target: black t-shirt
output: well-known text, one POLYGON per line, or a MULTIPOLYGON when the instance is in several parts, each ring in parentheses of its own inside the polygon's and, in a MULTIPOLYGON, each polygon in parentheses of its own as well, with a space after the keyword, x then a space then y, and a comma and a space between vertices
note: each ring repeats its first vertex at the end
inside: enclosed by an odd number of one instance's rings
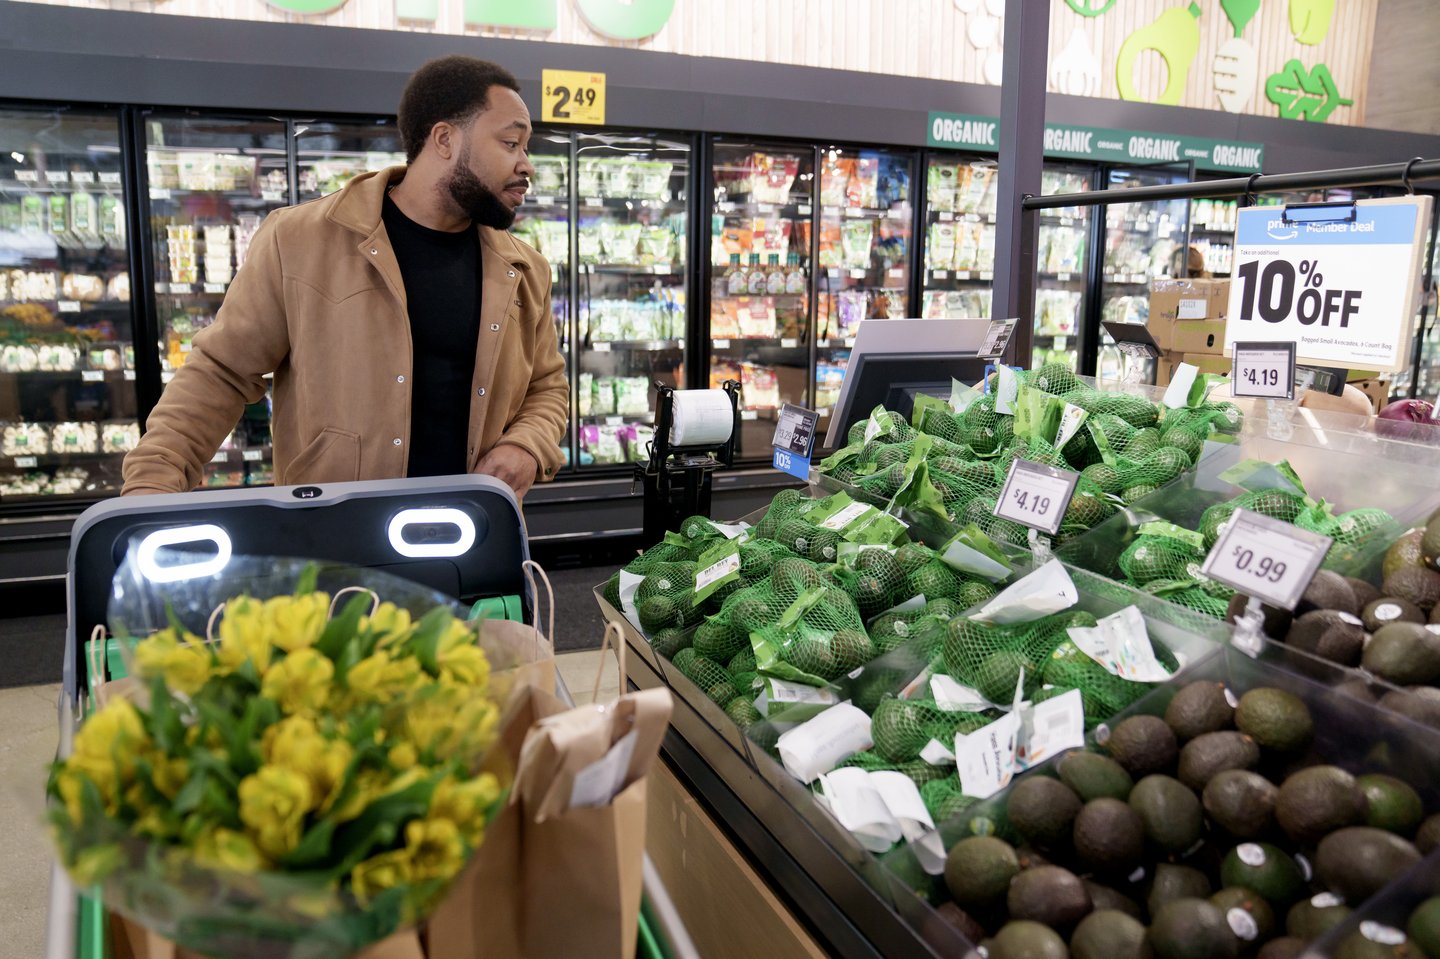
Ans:
POLYGON ((480 244, 477 231, 472 228, 454 233, 433 230, 409 219, 387 195, 384 203, 383 221, 398 262, 406 295, 413 348, 410 445, 407 474, 412 477, 462 474, 466 472, 471 388, 480 326, 481 278, 480 244))

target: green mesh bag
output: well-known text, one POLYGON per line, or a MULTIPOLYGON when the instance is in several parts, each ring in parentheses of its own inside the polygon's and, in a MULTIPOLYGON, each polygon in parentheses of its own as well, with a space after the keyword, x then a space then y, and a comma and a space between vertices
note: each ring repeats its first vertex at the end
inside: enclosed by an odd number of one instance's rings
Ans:
MULTIPOLYGON (((952 519, 957 516, 972 499, 994 491, 994 481, 982 484, 938 469, 930 469, 929 474, 930 482, 939 494, 948 514, 952 519)), ((993 475, 993 470, 986 469, 993 475)))
POLYGON ((868 620, 908 597, 902 594, 906 581, 906 575, 897 558, 884 549, 869 548, 863 550, 855 557, 853 569, 837 568, 834 573, 841 586, 855 602, 862 618, 868 620))
POLYGON ((762 722, 763 718, 750 699, 745 696, 742 690, 742 695, 738 696, 725 706, 725 711, 730 718, 743 731, 747 730, 753 725, 762 722))
POLYGON ((881 701, 873 714, 871 731, 875 752, 891 762, 903 763, 918 759, 921 752, 933 738, 952 748, 957 733, 968 733, 987 725, 991 720, 979 713, 944 711, 932 700, 915 700, 888 698, 881 701))
POLYGON ((1293 523, 1306 507, 1304 498, 1296 493, 1281 489, 1263 489, 1245 493, 1231 500, 1208 507, 1201 515, 1198 530, 1204 538, 1207 551, 1217 541, 1224 526, 1236 509, 1244 509, 1287 522, 1293 523))
POLYGON ((1109 413, 1114 414, 1133 426, 1138 427, 1154 426, 1158 421, 1159 413, 1156 406, 1144 398, 1127 394, 1102 392, 1093 402, 1089 412, 1099 415, 1109 413))
POLYGON ((1167 601, 1213 618, 1224 619, 1228 612, 1228 600, 1219 599, 1201 587, 1193 587, 1173 592, 1163 594, 1163 598, 1167 601))
MULTIPOLYGON (((1191 468, 1192 464, 1190 457, 1183 451, 1174 447, 1158 446, 1133 462, 1133 466, 1121 470, 1123 488, 1129 488, 1136 485, 1162 486, 1172 481, 1191 468)), ((1137 437, 1146 431, 1137 431, 1137 437)))
POLYGON ((906 578, 904 592, 909 596, 924 595, 927 600, 941 599, 958 600, 961 594, 961 588, 968 579, 958 574, 942 561, 936 559, 911 572, 906 578))
POLYGON ((713 522, 707 517, 699 515, 692 515, 684 520, 680 525, 678 532, 687 539, 697 543, 722 537, 723 535, 713 522))
POLYGON ((635 595, 635 603, 641 627, 648 633, 667 627, 685 627, 697 625, 703 616, 703 612, 692 604, 695 570, 694 562, 663 562, 653 566, 640 584, 635 595))
POLYGON ((874 502, 888 501, 895 496, 911 476, 906 463, 902 462, 862 478, 857 483, 858 488, 874 502))
POLYGON ((847 432, 847 446, 857 446, 861 444, 865 441, 864 437, 868 424, 867 420, 861 420, 854 423, 847 432))
POLYGON ((1106 494, 1119 494, 1124 488, 1122 484, 1123 477, 1119 469, 1112 465, 1101 462, 1085 467, 1081 472, 1082 481, 1087 481, 1106 494))
POLYGON ((1092 528, 1116 513, 1116 507, 1103 494, 1102 490, 1095 484, 1087 481, 1083 476, 1062 520, 1061 529, 1067 528, 1085 530, 1092 528))
POLYGON ((749 672, 755 672, 757 667, 754 651, 747 643, 746 647, 731 658, 726 664, 727 671, 734 675, 749 672))
POLYGON ((617 572, 607 580, 602 589, 602 598, 618 611, 621 607, 621 602, 619 588, 619 573, 617 572))
POLYGON ((921 419, 918 429, 922 432, 958 445, 963 445, 963 436, 958 419, 945 411, 931 407, 926 407, 921 414, 921 419))
POLYGON ((1067 639, 1066 629, 1077 626, 1095 626, 1095 617, 1082 611, 1071 611, 1041 618, 1032 623, 1005 626, 981 624, 967 619, 951 621, 943 647, 944 662, 947 673, 962 683, 975 689, 992 703, 1010 703, 1023 670, 1025 695, 1030 696, 1040 687, 1044 668, 1056 648, 1067 639))
POLYGON ((982 496, 974 499, 967 505, 956 522, 961 525, 973 524, 995 543, 1007 543, 1022 547, 1028 545, 1028 530, 1023 526, 1012 521, 994 516, 997 499, 992 496, 982 496))
POLYGON ((673 660, 676 654, 692 645, 694 631, 688 628, 674 627, 665 627, 654 632, 648 639, 655 652, 664 658, 673 660))
POLYGON ((998 487, 999 481, 996 476, 993 461, 976 459, 962 459, 954 457, 942 457, 933 461, 932 478, 938 473, 945 473, 973 486, 981 491, 993 491, 998 487))
POLYGON ((648 574, 652 568, 661 563, 693 561, 697 558, 692 549, 668 542, 661 542, 651 547, 624 567, 625 572, 643 576, 648 574))
POLYGON ((907 575, 932 560, 938 557, 938 553, 921 543, 915 542, 906 542, 896 551, 895 557, 903 573, 907 575))
POLYGON ((997 427, 1002 416, 995 411, 995 396, 991 392, 972 403, 959 418, 960 441, 978 454, 994 453, 998 443, 997 427))
POLYGON ((864 627, 859 611, 854 602, 843 590, 825 585, 813 568, 805 572, 791 559, 778 562, 769 583, 747 588, 769 594, 766 603, 782 612, 773 621, 753 630, 758 663, 762 671, 787 673, 779 677, 804 680, 807 676, 830 682, 875 658, 876 650, 864 627), (777 669, 770 657, 804 676, 777 669))
POLYGON ((754 538, 742 543, 739 548, 740 562, 740 577, 747 585, 768 578, 775 562, 781 559, 797 556, 794 552, 774 540, 754 538))
POLYGON ((862 453, 861 461, 873 463, 876 468, 883 470, 908 461, 915 449, 915 441, 890 442, 877 439, 867 445, 862 453))
POLYGON ((930 658, 938 651, 946 636, 946 621, 936 616, 926 614, 923 609, 909 612, 889 611, 869 622, 868 632, 878 654, 882 655, 904 645, 911 644, 922 658, 930 658))
POLYGON ((863 769, 869 772, 898 771, 898 766, 873 750, 865 750, 854 754, 841 761, 836 768, 856 768, 863 769))
POLYGON ((717 662, 694 653, 694 648, 680 651, 676 656, 672 657, 672 662, 683 674, 700 688, 719 707, 724 708, 739 695, 728 672, 717 662))
POLYGON ((786 608, 773 594, 768 578, 754 585, 744 587, 727 598, 721 609, 714 618, 721 620, 748 634, 776 622, 786 608))
POLYGON ((1096 445, 1090 432, 1084 429, 1080 429, 1067 442, 1061 449, 1061 454, 1067 464, 1067 468, 1078 471, 1092 465, 1103 461, 1102 454, 1096 445))
POLYGON ((796 516, 811 501, 796 489, 785 489, 775 496, 765 514, 756 524, 753 530, 753 535, 760 538, 773 539, 782 523, 787 520, 796 516))
POLYGON ((1043 682, 1047 685, 1063 688, 1074 688, 1080 691, 1087 722, 1099 722, 1109 719, 1143 696, 1153 688, 1151 684, 1132 681, 1114 675, 1085 653, 1067 638, 1057 647, 1044 667, 1043 682))
POLYGON ((707 618, 696 627, 692 641, 693 646, 699 655, 721 662, 727 662, 743 650, 748 650, 750 646, 749 634, 718 615, 707 618))
POLYGON ((1078 390, 1083 384, 1072 370, 1063 364, 1049 363, 1029 372, 1025 380, 1026 384, 1056 396, 1065 396, 1078 390))
POLYGON ((951 819, 979 800, 963 794, 958 776, 951 774, 943 778, 932 781, 921 787, 921 797, 934 822, 938 825, 951 819))
POLYGON ((1187 542, 1167 536, 1153 535, 1141 535, 1134 540, 1118 559, 1120 569, 1131 583, 1142 587, 1151 582, 1192 578, 1204 560, 1204 554, 1187 542))

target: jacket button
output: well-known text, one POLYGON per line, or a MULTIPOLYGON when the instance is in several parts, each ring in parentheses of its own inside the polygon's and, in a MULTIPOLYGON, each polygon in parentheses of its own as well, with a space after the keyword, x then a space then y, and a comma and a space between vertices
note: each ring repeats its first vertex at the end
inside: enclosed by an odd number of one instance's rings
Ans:
POLYGON ((378 253, 378 248, 372 248, 369 252, 373 255, 377 255, 378 253))
POLYGON ((490 328, 493 331, 499 332, 500 328, 499 324, 492 324, 490 328))
POLYGON ((482 397, 486 395, 486 391, 484 387, 478 388, 476 392, 478 396, 482 397))
POLYGON ((396 379, 397 383, 405 383, 405 375, 398 375, 396 379))
POLYGON ((393 445, 398 447, 402 445, 402 439, 397 437, 392 440, 393 445))
POLYGON ((507 276, 512 278, 516 275, 514 271, 510 270, 511 271, 507 271, 507 276))

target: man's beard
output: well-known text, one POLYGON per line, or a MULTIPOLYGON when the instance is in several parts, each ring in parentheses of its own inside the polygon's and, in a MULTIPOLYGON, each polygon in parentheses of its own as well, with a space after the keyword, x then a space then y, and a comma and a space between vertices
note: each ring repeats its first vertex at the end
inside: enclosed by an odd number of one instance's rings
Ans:
POLYGON ((476 224, 502 230, 510 228, 516 217, 516 211, 508 206, 499 195, 487 188, 468 166, 469 154, 468 148, 462 154, 456 166, 445 183, 445 187, 452 201, 476 224))

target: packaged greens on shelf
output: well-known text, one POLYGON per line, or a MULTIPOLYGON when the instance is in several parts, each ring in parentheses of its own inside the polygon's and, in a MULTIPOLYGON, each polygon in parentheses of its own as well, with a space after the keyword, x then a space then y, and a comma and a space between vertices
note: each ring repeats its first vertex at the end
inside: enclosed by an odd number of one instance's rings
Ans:
POLYGON ((1434 892, 1435 869, 1415 866, 1432 846, 1440 795, 1429 772, 1440 759, 1440 736, 1342 696, 1317 683, 1228 648, 1211 652, 1095 730, 1076 748, 1021 776, 991 797, 971 803, 949 799, 936 837, 926 836, 886 856, 897 910, 912 922, 930 921, 937 911, 974 943, 989 941, 993 950, 1023 947, 1044 955, 1106 955, 1216 956, 1269 955, 1368 955, 1365 949, 1332 951, 1350 936, 1398 944, 1407 924, 1414 943, 1430 941, 1426 915, 1411 923, 1417 906, 1434 892), (1360 925, 1362 916, 1385 922, 1389 931, 1360 925))

